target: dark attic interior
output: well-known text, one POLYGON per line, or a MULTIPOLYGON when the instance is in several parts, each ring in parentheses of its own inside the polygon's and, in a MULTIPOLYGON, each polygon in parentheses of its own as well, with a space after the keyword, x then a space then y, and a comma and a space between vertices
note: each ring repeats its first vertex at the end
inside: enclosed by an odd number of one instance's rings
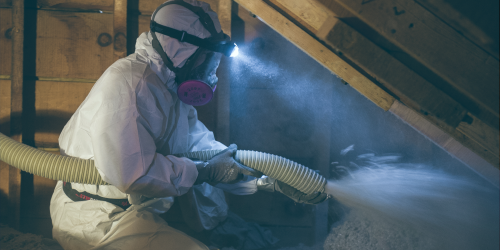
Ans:
MULTIPOLYGON (((0 0, 0 192, 0 249, 91 249, 66 243, 80 237, 103 249, 128 249, 138 242, 149 242, 139 249, 277 249, 283 250, 352 249, 396 250, 407 249, 473 249, 498 250, 500 245, 499 189, 499 0, 204 0, 218 16, 221 28, 240 49, 237 57, 222 56, 217 72, 218 82, 213 98, 208 104, 196 107, 198 118, 221 144, 239 146, 235 160, 305 194, 321 195, 327 200, 313 204, 292 199, 282 191, 267 192, 261 189, 242 195, 235 187, 224 191, 205 182, 179 196, 171 197, 168 211, 151 217, 157 223, 199 243, 198 247, 185 243, 176 243, 180 236, 153 244, 152 236, 137 237, 142 229, 132 224, 109 225, 99 243, 92 242, 100 227, 98 213, 84 225, 84 215, 75 210, 65 215, 82 228, 61 235, 59 222, 51 216, 51 208, 73 206, 76 202, 58 202, 54 197, 58 180, 83 183, 54 177, 56 172, 86 174, 64 160, 62 170, 51 170, 57 163, 40 159, 66 155, 60 139, 63 129, 92 91, 99 91, 98 80, 113 63, 136 52, 136 41, 149 32, 151 16, 163 0, 0 0), (11 139, 36 149, 43 157, 28 159, 11 139), (242 150, 262 151, 267 156, 245 157, 242 150), (123 245, 104 244, 109 237, 121 238, 123 245), (134 236, 115 236, 133 230, 134 236), (30 166, 23 172, 17 164, 30 166)), ((110 220, 132 209, 139 211, 158 198, 145 196, 137 206, 127 194, 130 207, 110 214, 110 220)), ((97 164, 90 168, 98 179, 109 182, 93 157, 97 164)), ((158 238, 154 228, 147 228, 158 238)), ((108 129, 120 126, 118 121, 108 129)), ((90 200, 79 204, 92 204, 90 200)))

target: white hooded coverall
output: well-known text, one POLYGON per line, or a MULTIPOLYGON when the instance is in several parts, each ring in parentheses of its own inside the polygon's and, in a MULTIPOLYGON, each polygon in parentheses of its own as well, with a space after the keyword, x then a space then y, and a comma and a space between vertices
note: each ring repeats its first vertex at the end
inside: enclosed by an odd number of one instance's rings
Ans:
MULTIPOLYGON (((173 203, 173 196, 180 196, 191 188, 198 174, 194 163, 188 159, 175 157, 171 154, 193 151, 227 148, 215 140, 213 134, 198 120, 195 108, 180 101, 176 93, 175 75, 163 63, 160 56, 151 46, 151 35, 143 32, 137 40, 135 53, 117 61, 107 69, 95 84, 89 94, 65 126, 59 138, 61 154, 87 159, 93 159, 103 179, 112 185, 101 186, 72 183, 72 188, 80 192, 86 192, 108 198, 127 199, 133 205, 126 210, 105 201, 93 200, 75 202, 67 197, 62 188, 62 182, 58 183, 52 196, 50 208, 53 227, 53 237, 66 249, 208 249, 205 245, 170 227, 157 215, 167 211, 173 203), (146 200, 144 196, 155 199, 146 200)), ((159 10, 155 21, 163 25, 182 30, 202 38, 210 36, 209 32, 203 28, 196 15, 187 9, 178 5, 170 5, 159 10)), ((197 47, 157 33, 160 43, 176 67, 182 66, 197 47)), ((224 189, 230 188, 233 193, 250 194, 257 191, 255 179, 247 178, 247 181, 234 185, 219 185, 224 189)), ((201 7, 211 16, 218 32, 221 28, 217 17, 208 4, 192 0, 185 0, 190 4, 201 7)), ((215 192, 219 190, 204 183, 205 191, 215 192)))

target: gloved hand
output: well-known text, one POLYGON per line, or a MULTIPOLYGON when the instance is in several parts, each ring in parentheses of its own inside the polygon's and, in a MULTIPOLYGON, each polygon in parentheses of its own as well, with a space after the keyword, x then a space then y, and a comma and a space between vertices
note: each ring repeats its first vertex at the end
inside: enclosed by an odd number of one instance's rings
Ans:
POLYGON ((313 205, 318 204, 322 202, 328 198, 328 195, 325 193, 321 193, 317 192, 308 195, 302 192, 283 182, 274 179, 269 177, 266 177, 258 179, 257 184, 258 189, 270 192, 278 191, 285 195, 293 200, 298 203, 312 204, 313 205))
POLYGON ((198 176, 195 185, 205 182, 209 183, 211 185, 215 185, 218 183, 234 184, 243 179, 244 175, 249 175, 253 176, 258 177, 262 176, 262 173, 237 162, 233 157, 237 151, 237 147, 235 144, 231 144, 230 146, 216 155, 211 159, 203 164, 197 164, 198 172, 198 176))

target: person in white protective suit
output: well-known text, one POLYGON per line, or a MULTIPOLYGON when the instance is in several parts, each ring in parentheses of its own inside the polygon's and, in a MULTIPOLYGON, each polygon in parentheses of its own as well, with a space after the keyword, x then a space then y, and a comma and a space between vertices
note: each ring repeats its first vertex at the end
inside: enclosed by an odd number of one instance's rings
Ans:
MULTIPOLYGON (((221 57, 232 44, 222 32, 216 13, 211 10, 208 4, 194 0, 175 0, 173 4, 162 4, 152 16, 152 31, 141 34, 137 40, 135 53, 117 61, 107 69, 95 84, 87 97, 65 126, 59 138, 61 154, 86 159, 93 159, 102 179, 112 185, 95 185, 58 182, 51 200, 50 209, 53 226, 53 236, 64 249, 208 249, 204 244, 170 227, 158 215, 165 212, 173 205, 173 196, 200 195, 205 196, 215 202, 212 208, 197 214, 202 229, 211 229, 226 217, 227 208, 221 189, 240 195, 251 194, 261 188, 268 191, 280 190, 295 201, 316 204, 326 199, 325 195, 307 196, 288 186, 265 178, 258 179, 259 173, 237 163, 232 157, 236 150, 235 144, 227 147, 215 140, 213 135, 197 118, 197 111, 191 104, 214 92, 201 92, 184 100, 200 80, 213 91, 217 80, 215 73, 221 57), (208 162, 196 162, 190 159, 176 157, 172 154, 212 149, 226 149, 208 162), (184 95, 178 93, 184 82, 193 83, 193 78, 196 84, 183 90, 184 95)), ((203 211, 203 204, 193 203, 203 211)))

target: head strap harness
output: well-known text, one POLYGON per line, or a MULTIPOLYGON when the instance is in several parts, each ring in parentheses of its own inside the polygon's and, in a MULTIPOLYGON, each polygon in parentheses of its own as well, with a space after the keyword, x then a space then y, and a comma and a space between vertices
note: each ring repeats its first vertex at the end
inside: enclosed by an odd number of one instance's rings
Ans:
MULTIPOLYGON (((176 39, 182 42, 186 42, 199 47, 213 51, 222 53, 229 57, 228 52, 235 46, 234 43, 226 43, 230 38, 222 32, 217 32, 212 19, 201 7, 194 6, 181 0, 174 0, 161 4, 154 13, 150 25, 151 34, 153 39, 152 44, 153 48, 159 53, 163 61, 168 68, 175 73, 177 79, 185 79, 185 77, 188 72, 180 68, 176 68, 162 47, 155 33, 156 32, 163 34, 176 39), (197 15, 201 23, 206 30, 210 32, 211 36, 209 38, 203 39, 190 34, 185 31, 182 31, 159 24, 154 21, 157 11, 170 4, 177 4, 188 9, 197 15)), ((195 63, 196 59, 202 51, 198 48, 194 54, 187 60, 185 65, 189 69, 195 63)))

